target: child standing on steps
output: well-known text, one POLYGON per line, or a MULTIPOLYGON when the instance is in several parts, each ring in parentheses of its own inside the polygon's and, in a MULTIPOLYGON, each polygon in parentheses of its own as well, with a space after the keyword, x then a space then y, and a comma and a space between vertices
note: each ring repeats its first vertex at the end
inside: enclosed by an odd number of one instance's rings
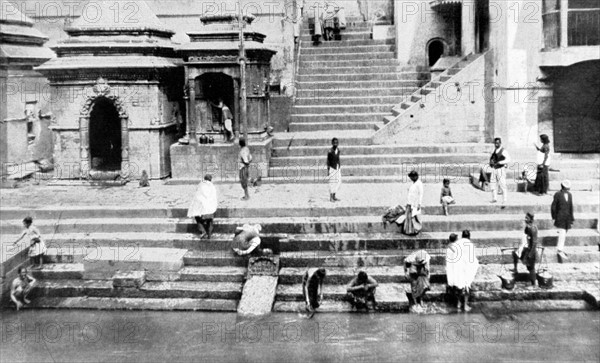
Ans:
POLYGON ((25 218, 24 217, 23 222, 24 229, 19 238, 14 242, 15 246, 19 241, 25 237, 28 237, 30 242, 29 252, 29 256, 33 265, 39 265, 33 269, 41 269, 43 266, 43 257, 47 249, 45 244, 41 237, 39 230, 33 225, 33 218, 29 216, 25 218))
POLYGON ((447 216, 449 215, 449 207, 447 207, 451 204, 455 204, 455 201, 452 195, 452 193, 450 187, 450 180, 448 179, 444 179, 443 182, 443 186, 441 189, 440 202, 442 205, 444 214, 447 216))

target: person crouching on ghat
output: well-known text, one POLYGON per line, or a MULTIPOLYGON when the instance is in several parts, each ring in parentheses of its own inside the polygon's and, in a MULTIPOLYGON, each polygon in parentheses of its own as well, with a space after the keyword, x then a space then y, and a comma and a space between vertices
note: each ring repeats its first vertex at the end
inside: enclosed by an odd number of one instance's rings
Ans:
POLYGON ((31 303, 27 298, 36 281, 32 276, 28 274, 28 270, 24 267, 20 267, 18 270, 18 275, 13 281, 11 286, 10 295, 11 300, 15 303, 17 311, 21 309, 24 305, 31 303))
POLYGON ((411 310, 418 312, 424 308, 422 299, 430 288, 430 284, 429 280, 430 276, 430 256, 425 250, 418 250, 406 257, 404 261, 404 270, 405 276, 408 276, 411 284, 411 297, 412 303, 411 310))
POLYGON ((310 312, 314 312, 320 305, 323 298, 323 281, 326 276, 326 271, 323 267, 318 269, 309 269, 303 277, 302 286, 303 291, 303 295, 306 306, 306 310, 310 312))
POLYGON ((371 277, 364 271, 359 271, 357 276, 356 276, 347 284, 347 297, 352 305, 356 308, 359 309, 363 308, 369 310, 368 301, 372 302, 373 308, 375 310, 377 306, 375 298, 375 292, 378 285, 377 281, 371 277))
MULTIPOLYGON (((242 256, 248 255, 255 256, 263 255, 263 251, 260 246, 261 242, 260 234, 262 227, 258 224, 253 225, 245 224, 241 227, 237 227, 235 235, 233 239, 233 250, 237 255, 242 256)), ((271 252, 268 250, 264 251, 266 253, 271 252)))
POLYGON ((33 218, 29 216, 23 219, 23 225, 25 228, 18 239, 14 243, 15 246, 19 241, 27 236, 30 242, 29 252, 29 256, 33 265, 39 265, 33 269, 41 269, 43 265, 43 257, 47 250, 44 240, 41 237, 39 230, 33 224, 33 218))
POLYGON ((204 180, 199 184, 196 192, 188 210, 187 216, 195 219, 201 234, 200 238, 206 238, 211 239, 213 228, 213 223, 214 213, 216 212, 218 203, 217 192, 215 187, 212 182, 212 175, 208 174, 204 176, 204 180))
POLYGON ((335 202, 340 200, 336 196, 342 182, 340 158, 340 152, 338 146, 339 142, 337 138, 333 138, 331 142, 332 146, 328 153, 327 158, 327 165, 329 184, 330 201, 335 202))

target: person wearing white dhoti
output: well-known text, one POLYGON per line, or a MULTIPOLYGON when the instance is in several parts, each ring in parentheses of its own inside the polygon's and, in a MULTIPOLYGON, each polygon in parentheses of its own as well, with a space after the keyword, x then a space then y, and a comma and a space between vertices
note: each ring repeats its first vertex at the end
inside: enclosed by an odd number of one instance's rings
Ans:
POLYGON ((332 138, 332 148, 328 151, 327 161, 328 179, 329 187, 330 201, 335 202, 341 200, 336 197, 336 195, 341 185, 342 179, 341 173, 340 152, 338 146, 339 142, 337 138, 332 138))
POLYGON ((212 182, 212 176, 208 173, 199 185, 188 210, 187 216, 195 219, 199 229, 202 234, 200 238, 206 237, 210 239, 212 234, 214 213, 216 212, 218 204, 216 189, 212 182))
POLYGON ((446 251, 446 271, 448 291, 456 296, 458 301, 458 308, 467 311, 471 310, 468 306, 468 295, 473 281, 476 275, 479 265, 475 252, 475 248, 470 239, 470 230, 463 230, 461 239, 457 241, 457 235, 453 233, 450 235, 448 247, 446 251))
POLYGON ((403 233, 407 235, 415 235, 419 233, 421 229, 420 215, 422 214, 421 208, 423 196, 423 184, 419 178, 419 174, 413 169, 408 175, 412 182, 408 192, 408 199, 406 209, 405 219, 403 229, 403 233))
POLYGON ((495 138, 494 142, 495 144, 495 149, 491 155, 489 163, 492 172, 491 176, 490 185, 492 192, 492 203, 496 203, 498 190, 499 189, 501 190, 503 197, 502 208, 504 210, 508 194, 506 183, 506 172, 508 164, 511 160, 507 151, 502 146, 501 138, 495 138))

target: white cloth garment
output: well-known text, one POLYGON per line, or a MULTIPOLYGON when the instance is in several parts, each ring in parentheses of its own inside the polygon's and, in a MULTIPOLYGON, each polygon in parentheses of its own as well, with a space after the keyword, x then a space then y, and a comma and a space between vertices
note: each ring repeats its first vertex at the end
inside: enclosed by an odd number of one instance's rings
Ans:
POLYGON ((423 193, 423 184, 419 178, 418 180, 411 185, 409 189, 408 196, 408 200, 407 204, 411 205, 413 209, 413 217, 417 211, 417 206, 422 205, 423 193))
POLYGON ((471 241, 465 238, 463 238, 449 245, 446 252, 446 268, 447 282, 449 286, 454 286, 461 289, 470 287, 477 273, 479 265, 478 260, 475 254, 475 248, 471 241))
POLYGON ((204 180, 199 184, 196 192, 188 210, 187 217, 193 217, 211 214, 213 214, 216 212, 218 203, 217 198, 217 194, 215 186, 210 181, 204 180))
POLYGON ((342 179, 341 172, 341 168, 336 169, 330 168, 329 171, 328 181, 329 183, 329 194, 333 194, 337 193, 341 185, 342 179))

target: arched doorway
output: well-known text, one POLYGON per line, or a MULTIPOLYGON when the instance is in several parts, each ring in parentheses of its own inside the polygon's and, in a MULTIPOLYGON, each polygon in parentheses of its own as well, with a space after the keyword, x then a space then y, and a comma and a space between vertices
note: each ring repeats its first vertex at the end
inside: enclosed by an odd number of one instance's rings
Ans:
POLYGON ((236 109, 234 87, 234 82, 233 78, 223 73, 206 73, 196 78, 196 107, 200 109, 198 114, 200 118, 199 124, 202 131, 216 131, 220 132, 221 110, 213 105, 217 105, 220 98, 224 103, 231 111, 235 119, 237 114, 236 109))
POLYGON ((555 151, 560 152, 587 153, 595 153, 600 152, 600 80, 597 76, 600 72, 600 61, 587 61, 559 69, 556 73, 554 83, 553 106, 553 117, 555 146, 555 151))
POLYGON ((429 68, 430 67, 431 67, 444 55, 444 51, 445 47, 443 41, 439 39, 434 39, 429 42, 427 47, 429 68))
POLYGON ((92 170, 107 171, 121 171, 122 155, 121 119, 119 113, 112 100, 104 97, 98 97, 94 102, 90 113, 89 128, 89 141, 91 168, 92 170))

